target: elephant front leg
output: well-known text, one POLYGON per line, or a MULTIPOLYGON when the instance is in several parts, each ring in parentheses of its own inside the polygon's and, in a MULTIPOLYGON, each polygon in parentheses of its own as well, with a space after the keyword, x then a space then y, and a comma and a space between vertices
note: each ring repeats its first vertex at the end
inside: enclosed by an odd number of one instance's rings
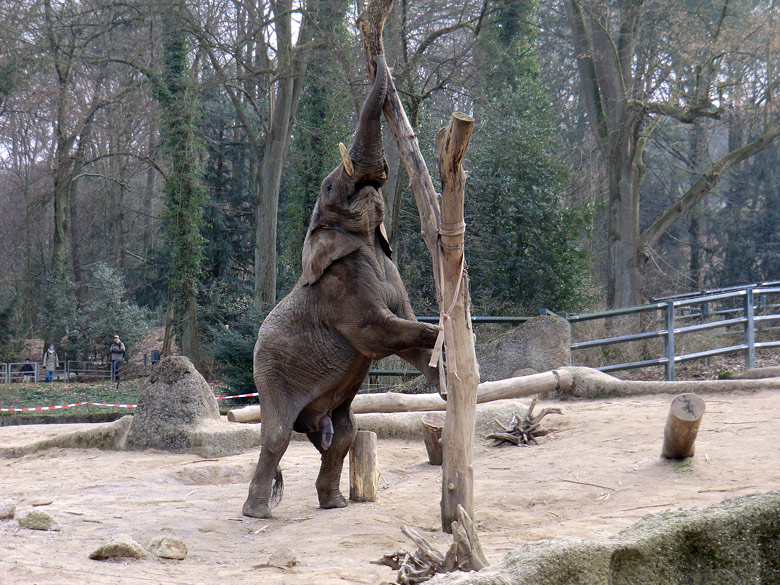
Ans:
POLYGON ((354 417, 349 406, 343 406, 333 411, 331 418, 333 429, 333 437, 329 447, 323 446, 323 432, 317 431, 307 433, 308 438, 321 454, 321 464, 316 486, 320 507, 325 509, 347 507, 347 501, 340 491, 339 487, 344 461, 354 441, 356 434, 356 429, 354 417))

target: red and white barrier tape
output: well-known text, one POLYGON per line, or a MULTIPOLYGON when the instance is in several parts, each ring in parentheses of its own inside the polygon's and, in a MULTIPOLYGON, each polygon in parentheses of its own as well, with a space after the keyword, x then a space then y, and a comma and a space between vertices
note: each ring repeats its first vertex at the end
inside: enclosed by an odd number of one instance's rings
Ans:
MULTIPOLYGON (((15 408, 8 408, 0 407, 0 412, 30 412, 52 410, 62 409, 85 405, 99 406, 121 408, 136 408, 137 404, 120 404, 104 403, 88 401, 75 403, 50 406, 35 407, 15 408)), ((237 398, 252 397, 257 396, 257 393, 250 393, 248 394, 242 394, 227 396, 219 396, 215 398, 218 400, 237 398)))

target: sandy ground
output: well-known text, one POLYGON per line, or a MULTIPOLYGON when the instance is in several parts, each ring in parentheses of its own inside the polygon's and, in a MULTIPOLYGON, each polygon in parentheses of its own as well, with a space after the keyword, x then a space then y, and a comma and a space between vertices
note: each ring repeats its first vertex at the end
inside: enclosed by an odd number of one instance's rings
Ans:
MULTIPOLYGON (((206 461, 195 456, 142 452, 107 452, 92 450, 52 450, 18 459, 0 459, 0 499, 16 498, 18 517, 39 504, 61 524, 60 532, 39 532, 21 528, 15 520, 0 521, 0 584, 232 584, 374 584, 395 579, 394 570, 369 563, 384 554, 414 547, 398 529, 403 524, 414 526, 444 550, 452 539, 438 530, 441 468, 429 466, 422 441, 380 440, 379 449, 381 475, 379 501, 335 510, 318 510, 314 485, 319 456, 307 442, 294 442, 282 461, 286 482, 286 494, 271 520, 241 518, 240 511, 256 458, 256 452, 206 461), (103 562, 89 560, 88 554, 111 537, 126 533, 142 544, 163 533, 184 539, 190 553, 184 561, 146 559, 103 562)), ((478 439, 474 451, 476 523, 486 555, 493 563, 521 542, 560 537, 595 539, 611 536, 647 514, 676 508, 701 508, 739 495, 769 491, 780 487, 780 394, 768 392, 709 395, 694 458, 680 464, 659 459, 660 444, 671 396, 665 395, 588 402, 540 403, 564 407, 564 415, 545 418, 548 427, 557 429, 537 446, 495 448, 478 439)), ((0 427, 0 444, 16 445, 63 431, 62 425, 0 427)), ((348 478, 345 472, 341 489, 348 494, 348 478)))

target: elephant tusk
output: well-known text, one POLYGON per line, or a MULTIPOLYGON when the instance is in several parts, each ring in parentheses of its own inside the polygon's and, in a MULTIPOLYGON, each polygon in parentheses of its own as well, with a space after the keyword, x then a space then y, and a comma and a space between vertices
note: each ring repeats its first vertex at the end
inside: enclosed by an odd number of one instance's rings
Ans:
POLYGON ((354 175, 354 167, 350 157, 347 149, 344 144, 340 142, 339 145, 339 149, 346 173, 350 177, 354 175))

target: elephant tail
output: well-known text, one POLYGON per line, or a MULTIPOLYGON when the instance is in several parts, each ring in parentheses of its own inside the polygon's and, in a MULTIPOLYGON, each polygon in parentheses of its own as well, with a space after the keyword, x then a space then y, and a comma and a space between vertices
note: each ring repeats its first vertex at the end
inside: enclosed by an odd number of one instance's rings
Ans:
POLYGON ((276 473, 274 479, 272 487, 271 498, 270 500, 272 505, 276 505, 282 500, 284 488, 284 484, 282 472, 281 468, 277 467, 276 473))

